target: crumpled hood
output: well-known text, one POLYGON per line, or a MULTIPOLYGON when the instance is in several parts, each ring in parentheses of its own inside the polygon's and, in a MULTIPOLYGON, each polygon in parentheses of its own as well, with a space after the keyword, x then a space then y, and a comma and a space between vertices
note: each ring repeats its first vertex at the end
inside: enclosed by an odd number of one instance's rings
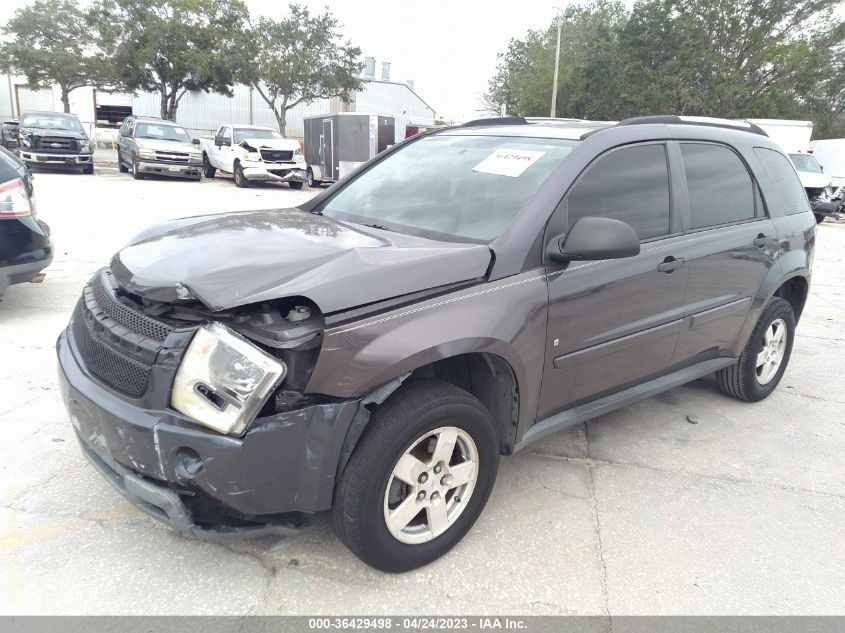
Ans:
POLYGON ((830 175, 823 173, 811 172, 798 170, 797 172, 802 185, 805 188, 816 188, 818 189, 827 187, 831 183, 831 179, 830 175))
POLYGON ((295 209, 229 213, 181 219, 156 225, 141 233, 113 257, 111 267, 117 282, 128 291, 153 300, 168 302, 193 296, 215 311, 256 302, 291 296, 309 297, 325 314, 443 285, 484 277, 492 255, 487 245, 441 242, 348 224, 295 209))
POLYGON ((294 139, 270 139, 248 138, 241 142, 258 149, 264 148, 277 150, 290 151, 296 151, 300 149, 300 143, 294 139))

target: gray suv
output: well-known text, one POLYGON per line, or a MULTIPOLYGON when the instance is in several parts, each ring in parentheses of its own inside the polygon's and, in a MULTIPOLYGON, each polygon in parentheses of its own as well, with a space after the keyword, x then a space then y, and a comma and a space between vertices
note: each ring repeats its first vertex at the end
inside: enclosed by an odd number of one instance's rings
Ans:
POLYGON ((611 125, 577 121, 510 118, 479 121, 422 134, 398 144, 298 208, 196 216, 154 226, 138 235, 90 280, 57 347, 64 399, 83 451, 98 470, 139 508, 185 534, 214 539, 293 533, 308 527, 310 514, 330 510, 336 533, 362 561, 385 571, 404 571, 428 563, 452 548, 478 519, 494 484, 499 459, 567 427, 710 374, 727 395, 753 403, 772 393, 786 369, 809 283, 817 225, 789 157, 757 127, 718 120, 646 117, 611 125))
POLYGON ((119 130, 118 143, 118 169, 123 173, 130 171, 135 179, 142 179, 148 174, 202 180, 202 153, 199 147, 199 139, 192 139, 183 127, 171 121, 150 117, 142 117, 130 116, 125 119, 119 130))

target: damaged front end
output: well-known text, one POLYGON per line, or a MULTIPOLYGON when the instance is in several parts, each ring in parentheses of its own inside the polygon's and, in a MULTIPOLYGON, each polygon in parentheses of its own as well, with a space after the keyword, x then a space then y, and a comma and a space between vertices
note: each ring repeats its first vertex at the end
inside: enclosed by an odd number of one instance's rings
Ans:
POLYGON ((329 508, 338 461, 348 428, 359 411, 359 401, 303 394, 322 342, 323 321, 317 306, 304 299, 286 299, 214 312, 188 298, 170 304, 140 297, 120 287, 107 268, 93 276, 57 345, 63 397, 84 452, 97 469, 136 506, 183 533, 212 539, 289 532, 307 527, 306 514, 329 508))
POLYGON ((830 187, 823 187, 813 188, 807 187, 805 189, 813 212, 818 223, 822 222, 825 219, 839 220, 845 212, 845 188, 841 187, 835 191, 830 187))
POLYGON ((244 175, 249 181, 257 181, 291 183, 307 183, 307 166, 299 145, 298 141, 285 139, 281 140, 246 139, 239 144, 246 154, 241 163, 244 175))

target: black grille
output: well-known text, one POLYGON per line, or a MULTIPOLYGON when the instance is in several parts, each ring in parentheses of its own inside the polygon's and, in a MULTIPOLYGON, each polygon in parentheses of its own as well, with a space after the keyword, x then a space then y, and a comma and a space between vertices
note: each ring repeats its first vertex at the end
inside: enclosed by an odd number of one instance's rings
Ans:
POLYGON ((92 374, 108 385, 131 397, 140 397, 145 393, 154 361, 165 339, 175 328, 159 321, 141 312, 139 308, 121 300, 116 294, 106 270, 97 273, 85 288, 73 316, 73 335, 83 363, 92 374))
POLYGON ((89 371, 106 383, 129 396, 138 397, 144 394, 149 378, 151 367, 121 352, 99 339, 94 330, 92 323, 86 319, 84 302, 80 301, 75 312, 73 322, 75 342, 85 365, 89 371))
POLYGON ((293 151, 262 149, 260 152, 264 161, 275 162, 291 162, 293 159, 293 151))
POLYGON ((174 328, 142 313, 136 308, 129 306, 118 299, 111 288, 106 271, 102 271, 93 278, 91 285, 97 304, 104 314, 130 330, 148 338, 163 342, 167 336, 174 328))
POLYGON ((75 140, 67 137, 54 137, 44 136, 44 137, 35 137, 35 149, 40 149, 44 151, 61 153, 62 152, 73 152, 77 149, 75 140))

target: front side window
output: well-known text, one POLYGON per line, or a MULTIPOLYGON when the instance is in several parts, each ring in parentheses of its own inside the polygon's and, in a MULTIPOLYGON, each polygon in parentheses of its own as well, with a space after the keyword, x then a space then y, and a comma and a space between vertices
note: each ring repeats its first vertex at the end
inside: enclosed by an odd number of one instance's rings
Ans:
POLYGON ((570 228, 579 218, 586 216, 606 217, 620 220, 630 225, 642 241, 668 234, 670 229, 670 202, 668 165, 665 147, 662 143, 620 149, 607 154, 591 165, 567 196, 568 220, 570 228))
POLYGON ((141 122, 137 122, 135 128, 135 138, 142 138, 160 140, 167 140, 191 143, 191 139, 183 128, 176 126, 153 123, 141 122))
POLYGON ((247 139, 280 139, 284 138, 280 133, 274 130, 255 128, 234 128, 234 144, 239 144, 247 139))
POLYGON ((499 235, 511 222, 575 145, 575 140, 441 134, 420 139, 393 153, 353 180, 325 203, 320 210, 328 217, 428 238, 454 241, 489 242, 499 235))
POLYGON ((720 145, 696 143, 681 143, 681 151, 689 196, 690 214, 690 228, 695 229, 751 219, 755 217, 755 203, 754 184, 744 164, 732 150, 720 145))
POLYGON ((763 165, 772 183, 772 196, 766 191, 766 202, 770 211, 778 212, 787 215, 803 212, 809 209, 809 205, 806 193, 793 166, 785 156, 774 150, 758 147, 753 150, 763 165))
POLYGON ((74 131, 78 132, 83 130, 82 126, 77 117, 60 114, 45 113, 43 114, 33 114, 25 115, 19 125, 26 127, 53 130, 74 131))

